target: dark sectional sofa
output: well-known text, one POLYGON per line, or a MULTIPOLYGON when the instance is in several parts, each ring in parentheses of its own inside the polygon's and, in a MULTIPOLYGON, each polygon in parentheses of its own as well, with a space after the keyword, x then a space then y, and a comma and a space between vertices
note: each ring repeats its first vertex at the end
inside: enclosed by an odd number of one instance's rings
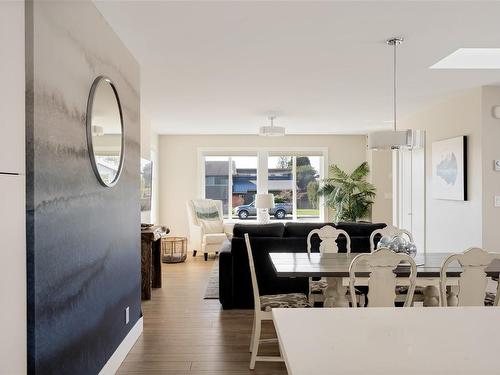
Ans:
MULTIPOLYGON (((307 252, 307 237, 310 231, 327 225, 331 225, 347 232, 351 239, 351 252, 370 252, 369 236, 374 230, 384 228, 387 224, 357 223, 340 223, 336 224, 328 223, 274 223, 262 225, 255 225, 235 224, 232 241, 221 249, 219 256, 219 299, 224 309, 239 308, 253 308, 253 298, 248 259, 244 238, 244 234, 249 233, 259 287, 261 295, 299 292, 308 294, 308 278, 278 278, 275 274, 269 256, 269 252, 307 252)), ((337 241, 340 252, 346 252, 346 241, 342 235, 337 241)), ((311 239, 312 251, 318 251, 319 239, 316 235, 311 239)))

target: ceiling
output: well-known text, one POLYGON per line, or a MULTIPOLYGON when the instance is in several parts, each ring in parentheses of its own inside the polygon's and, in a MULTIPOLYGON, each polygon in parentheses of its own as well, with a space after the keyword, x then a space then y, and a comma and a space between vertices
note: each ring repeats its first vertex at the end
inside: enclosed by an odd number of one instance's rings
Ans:
POLYGON ((392 49, 385 44, 385 38, 402 35, 406 42, 399 47, 399 92, 398 113, 402 118, 470 87, 500 83, 500 70, 430 70, 430 66, 460 47, 500 47, 500 2, 462 1, 336 2, 242 2, 202 2, 95 1, 97 7, 140 63, 142 110, 156 131, 162 134, 255 134, 271 112, 278 115, 276 125, 285 126, 288 133, 305 134, 324 134, 335 133, 354 134, 391 127, 392 109, 392 49))

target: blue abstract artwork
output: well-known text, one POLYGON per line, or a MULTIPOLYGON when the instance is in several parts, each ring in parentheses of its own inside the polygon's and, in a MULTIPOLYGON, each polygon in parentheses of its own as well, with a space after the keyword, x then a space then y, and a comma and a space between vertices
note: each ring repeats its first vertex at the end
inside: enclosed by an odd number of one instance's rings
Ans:
POLYGON ((458 200, 467 200, 467 140, 466 136, 461 136, 432 143, 432 178, 433 196, 435 199, 458 200))

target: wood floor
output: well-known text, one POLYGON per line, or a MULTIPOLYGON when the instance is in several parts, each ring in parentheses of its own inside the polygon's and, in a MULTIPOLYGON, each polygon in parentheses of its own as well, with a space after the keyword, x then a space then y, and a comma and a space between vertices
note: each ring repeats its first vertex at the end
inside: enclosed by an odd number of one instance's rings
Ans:
MULTIPOLYGON (((240 375, 247 374, 286 375, 286 369, 284 363, 273 363, 259 362, 253 371, 248 369, 250 354, 248 350, 250 339, 252 320, 252 310, 222 310, 219 300, 203 300, 209 274, 214 262, 213 257, 206 263, 201 256, 194 258, 190 255, 185 263, 175 264, 163 264, 163 288, 153 290, 152 300, 143 302, 144 331, 120 368, 118 374, 128 375, 147 374, 181 375, 185 374, 202 375, 240 375)), ((261 345, 259 353, 270 354, 278 354, 277 344, 261 345)), ((276 335, 270 322, 264 329, 264 336, 269 337, 276 335)))

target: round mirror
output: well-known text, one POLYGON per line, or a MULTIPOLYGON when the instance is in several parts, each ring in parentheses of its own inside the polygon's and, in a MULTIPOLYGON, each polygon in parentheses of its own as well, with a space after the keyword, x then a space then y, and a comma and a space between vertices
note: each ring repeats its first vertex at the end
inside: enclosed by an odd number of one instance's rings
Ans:
POLYGON ((115 185, 119 178, 123 162, 124 141, 123 132, 123 121, 121 108, 119 98, 115 87, 113 83, 109 78, 101 76, 95 79, 92 85, 88 101, 86 122, 87 130, 87 138, 91 162, 94 171, 99 181, 102 185, 110 187, 115 185))

